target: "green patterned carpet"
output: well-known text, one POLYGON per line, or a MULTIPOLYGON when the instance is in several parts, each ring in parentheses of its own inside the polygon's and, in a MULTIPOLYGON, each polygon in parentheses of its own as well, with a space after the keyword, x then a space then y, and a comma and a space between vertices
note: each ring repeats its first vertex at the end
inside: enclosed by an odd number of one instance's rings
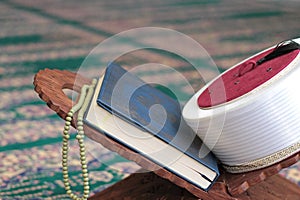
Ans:
MULTIPOLYGON (((204 46, 219 68, 222 71, 256 52, 286 39, 300 36, 299 13, 300 2, 296 1, 262 0, 253 1, 225 0, 191 0, 183 1, 179 0, 125 1, 62 1, 8 0, 0 2, 0 160, 0 199, 68 199, 64 192, 60 163, 61 133, 64 122, 40 100, 33 88, 33 77, 40 70, 46 68, 77 71, 85 57, 97 44, 115 34, 132 28, 152 26, 170 28, 181 32, 191 37, 204 46)), ((138 169, 136 165, 96 144, 91 141, 87 141, 89 167, 92 193, 100 191, 138 169)), ((197 89, 204 84, 198 78, 193 76, 192 71, 187 70, 179 59, 166 53, 158 51, 149 51, 145 52, 135 52, 131 55, 120 58, 119 63, 125 66, 154 62, 172 66, 187 76, 197 89)), ((75 190, 82 191, 79 165, 76 145, 73 137, 70 164, 72 185, 75 190)), ((300 184, 300 163, 280 172, 294 182, 300 184)), ((146 75, 148 79, 161 78, 162 71, 158 69, 146 75)), ((88 71, 93 72, 97 71, 97 66, 89 66, 88 71)), ((185 91, 179 83, 174 83, 178 90, 185 91)), ((207 70, 208 76, 211 71, 207 70)))

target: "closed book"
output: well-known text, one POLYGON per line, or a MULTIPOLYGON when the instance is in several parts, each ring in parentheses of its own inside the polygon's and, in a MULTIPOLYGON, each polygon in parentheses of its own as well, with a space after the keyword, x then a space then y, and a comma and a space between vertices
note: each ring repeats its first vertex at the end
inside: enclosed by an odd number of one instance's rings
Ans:
POLYGON ((129 148, 150 160, 159 166, 180 177, 190 183, 206 191, 209 189, 219 176, 219 172, 216 158, 184 121, 181 114, 182 108, 179 102, 162 91, 143 81, 136 76, 128 72, 121 67, 113 63, 108 66, 104 75, 98 80, 92 100, 86 113, 84 120, 86 124, 103 133, 125 147, 129 148))

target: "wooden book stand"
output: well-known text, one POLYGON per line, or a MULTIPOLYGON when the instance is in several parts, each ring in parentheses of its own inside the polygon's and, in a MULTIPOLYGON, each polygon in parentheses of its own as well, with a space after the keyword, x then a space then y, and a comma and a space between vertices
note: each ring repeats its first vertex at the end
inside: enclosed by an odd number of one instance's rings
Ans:
MULTIPOLYGON (((114 141, 108 138, 103 134, 95 131, 86 125, 84 127, 87 136, 92 139, 100 143, 105 147, 116 152, 122 156, 137 163, 142 167, 153 172, 135 173, 105 190, 89 198, 90 200, 115 199, 193 199, 216 200, 244 200, 249 199, 260 200, 264 199, 277 200, 287 199, 294 200, 300 199, 300 188, 295 184, 290 182, 277 174, 280 170, 289 166, 295 163, 299 160, 300 153, 297 153, 281 162, 266 168, 246 173, 236 174, 231 174, 221 169, 221 175, 211 189, 207 193, 198 188, 188 183, 179 177, 157 166, 157 165, 114 141)), ((45 69, 37 73, 34 79, 35 91, 39 94, 40 98, 46 102, 49 107, 64 119, 73 104, 72 100, 67 97, 62 89, 70 89, 80 93, 81 87, 85 84, 90 84, 91 80, 68 71, 55 70, 45 69)), ((74 120, 72 126, 77 127, 74 120)))

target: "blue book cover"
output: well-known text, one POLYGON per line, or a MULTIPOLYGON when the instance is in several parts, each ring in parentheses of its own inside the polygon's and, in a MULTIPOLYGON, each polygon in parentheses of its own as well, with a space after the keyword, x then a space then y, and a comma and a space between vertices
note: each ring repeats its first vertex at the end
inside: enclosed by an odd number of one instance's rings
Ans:
POLYGON ((174 147, 208 168, 216 172, 217 175, 215 179, 209 181, 214 182, 219 175, 217 160, 214 155, 205 148, 201 148, 202 142, 186 124, 181 115, 182 108, 179 102, 161 91, 143 81, 136 76, 128 72, 118 65, 112 63, 107 67, 99 94, 98 93, 97 104, 110 112, 137 127, 146 131, 174 147))

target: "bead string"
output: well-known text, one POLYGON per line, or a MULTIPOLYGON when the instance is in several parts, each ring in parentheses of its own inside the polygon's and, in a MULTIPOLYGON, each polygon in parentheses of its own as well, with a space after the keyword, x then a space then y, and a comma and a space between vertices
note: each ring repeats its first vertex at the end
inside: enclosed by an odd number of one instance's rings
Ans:
POLYGON ((92 85, 84 85, 81 90, 81 92, 78 103, 74 106, 71 109, 67 114, 66 120, 63 132, 62 158, 62 166, 63 180, 66 192, 70 197, 71 199, 76 200, 85 200, 88 198, 90 190, 89 185, 89 181, 87 165, 86 158, 86 153, 84 142, 83 118, 83 116, 87 108, 93 93, 94 88, 96 84, 96 80, 92 80, 92 85), (80 158, 82 171, 83 183, 83 195, 81 198, 72 192, 70 185, 68 169, 68 152, 69 150, 68 143, 70 136, 69 132, 74 113, 78 112, 77 121, 77 133, 76 138, 78 142, 80 149, 80 158))

